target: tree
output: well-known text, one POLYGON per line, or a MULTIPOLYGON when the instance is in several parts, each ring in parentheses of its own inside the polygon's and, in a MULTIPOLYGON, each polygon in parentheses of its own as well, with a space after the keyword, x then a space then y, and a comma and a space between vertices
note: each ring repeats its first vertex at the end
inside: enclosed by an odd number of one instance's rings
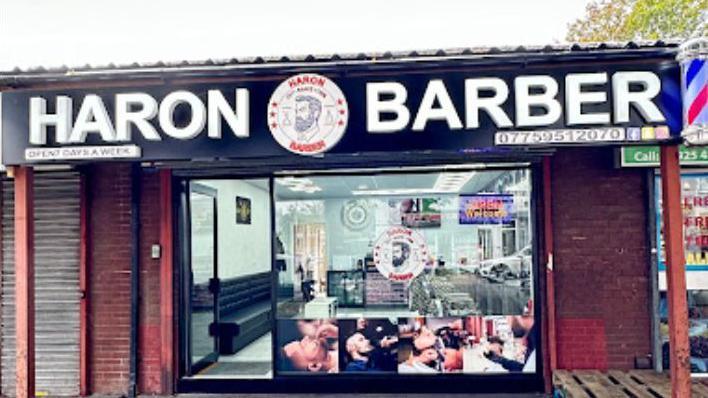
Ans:
POLYGON ((698 34, 703 36, 707 35, 706 27, 708 15, 708 0, 594 0, 587 5, 585 15, 569 25, 566 40, 572 42, 593 42, 643 40, 653 40, 675 38, 684 39, 698 34))

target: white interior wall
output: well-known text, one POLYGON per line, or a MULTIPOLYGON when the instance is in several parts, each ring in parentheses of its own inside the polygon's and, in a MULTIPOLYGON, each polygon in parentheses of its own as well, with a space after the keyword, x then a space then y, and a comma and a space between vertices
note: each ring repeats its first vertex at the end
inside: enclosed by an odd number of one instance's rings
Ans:
POLYGON ((217 189, 218 239, 218 277, 222 279, 244 276, 264 272, 271 271, 271 249, 270 200, 268 191, 246 181, 234 180, 207 180, 198 182, 217 189), (251 224, 236 224, 236 199, 237 195, 251 200, 251 224))

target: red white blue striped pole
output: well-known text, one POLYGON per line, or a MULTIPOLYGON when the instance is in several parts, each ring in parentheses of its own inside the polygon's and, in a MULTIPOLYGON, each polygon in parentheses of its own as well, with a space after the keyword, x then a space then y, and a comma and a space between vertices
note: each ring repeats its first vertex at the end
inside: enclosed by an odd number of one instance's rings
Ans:
POLYGON ((688 144, 708 144, 708 38, 697 38, 688 41, 681 46, 678 58, 681 68, 683 115, 684 128, 682 134, 688 144))

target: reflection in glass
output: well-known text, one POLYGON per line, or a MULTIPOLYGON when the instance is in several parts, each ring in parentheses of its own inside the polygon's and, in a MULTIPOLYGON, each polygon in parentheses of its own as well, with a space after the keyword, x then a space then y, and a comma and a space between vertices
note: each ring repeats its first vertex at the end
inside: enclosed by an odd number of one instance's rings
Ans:
MULTIPOLYGON (((708 373, 708 290, 688 290, 689 338, 690 360, 691 373, 704 375, 708 373)), ((668 321, 668 306, 666 292, 661 292, 659 304, 660 330, 660 336, 662 347, 662 365, 665 370, 670 368, 669 328, 668 321)))
POLYGON ((278 318, 303 318, 307 312, 323 319, 330 317, 345 318, 358 316, 415 317, 477 316, 482 315, 520 315, 532 298, 532 264, 530 208, 531 189, 529 169, 514 169, 334 176, 285 177, 275 179, 276 231, 281 239, 287 271, 279 276, 278 318))
POLYGON ((216 351, 216 340, 209 335, 209 326, 214 320, 215 303, 213 294, 209 290, 209 280, 214 277, 215 265, 215 252, 214 248, 215 230, 215 215, 214 198, 197 192, 190 192, 191 254, 192 285, 191 294, 191 342, 192 364, 198 362, 216 351))
POLYGON ((328 292, 328 296, 337 298, 338 307, 360 307, 364 305, 364 274, 362 270, 354 270, 352 271, 329 271, 327 284, 328 292))

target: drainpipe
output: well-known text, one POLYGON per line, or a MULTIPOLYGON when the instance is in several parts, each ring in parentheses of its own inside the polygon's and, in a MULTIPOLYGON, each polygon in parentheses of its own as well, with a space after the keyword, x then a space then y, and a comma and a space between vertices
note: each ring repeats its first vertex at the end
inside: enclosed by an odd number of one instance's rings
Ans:
POLYGON ((139 245, 140 241, 139 237, 140 231, 140 196, 141 174, 140 165, 136 163, 131 165, 131 268, 131 306, 130 353, 129 376, 129 389, 128 394, 130 398, 135 398, 137 395, 137 368, 138 346, 139 288, 139 253, 140 249, 139 245))

